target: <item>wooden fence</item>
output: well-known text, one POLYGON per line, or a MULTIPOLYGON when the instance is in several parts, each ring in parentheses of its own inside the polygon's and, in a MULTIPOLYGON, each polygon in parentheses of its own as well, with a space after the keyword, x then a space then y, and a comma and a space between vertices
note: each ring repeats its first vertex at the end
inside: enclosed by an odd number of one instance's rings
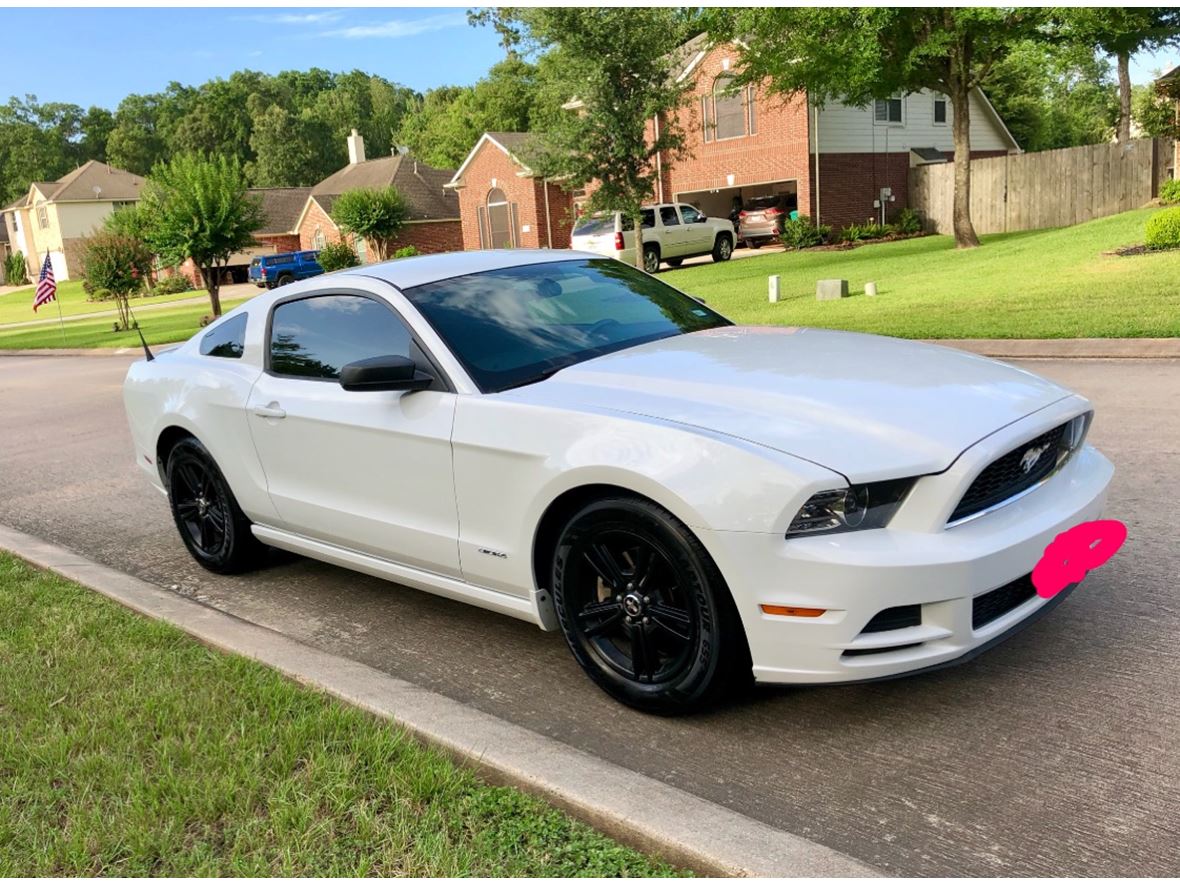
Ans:
MULTIPOLYGON (((1167 167, 1171 148, 1167 140, 1135 139, 1125 145, 1101 144, 976 160, 971 163, 971 212, 976 231, 982 234, 1066 226, 1140 207, 1157 195, 1162 168, 1167 167)), ((954 163, 919 166, 909 170, 909 204, 921 214, 928 230, 940 233, 952 233, 954 163)))

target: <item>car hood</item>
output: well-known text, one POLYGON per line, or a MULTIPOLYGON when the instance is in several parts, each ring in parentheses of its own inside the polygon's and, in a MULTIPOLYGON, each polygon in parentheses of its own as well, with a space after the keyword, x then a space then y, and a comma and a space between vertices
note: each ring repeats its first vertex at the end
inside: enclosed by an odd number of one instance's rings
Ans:
POLYGON ((1066 389, 1021 369, 954 349, 874 335, 811 329, 733 326, 651 342, 565 368, 545 381, 510 391, 512 398, 570 408, 587 408, 647 416, 747 440, 828 467, 856 482, 944 471, 968 447, 997 430, 1071 394, 1066 389))

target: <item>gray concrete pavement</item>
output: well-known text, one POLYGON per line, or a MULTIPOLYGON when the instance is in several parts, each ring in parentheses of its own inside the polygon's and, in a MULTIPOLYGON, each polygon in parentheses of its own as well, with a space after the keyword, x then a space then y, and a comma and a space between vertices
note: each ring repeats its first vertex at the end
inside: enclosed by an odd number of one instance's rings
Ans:
POLYGON ((434 691, 894 873, 918 875, 1170 875, 1180 869, 1180 689, 1180 607, 1176 587, 1180 566, 1172 495, 1180 476, 1180 361, 1039 361, 1029 366, 1092 397, 1099 412, 1091 437, 1117 464, 1109 514, 1128 523, 1126 547, 1051 616, 970 665, 920 677, 860 686, 763 690, 703 717, 659 720, 622 708, 594 689, 575 666, 560 639, 525 624, 314 562, 279 556, 270 568, 245 578, 219 578, 196 568, 175 536, 163 498, 148 488, 133 466, 119 393, 127 358, 14 357, 0 361, 0 521, 223 610, 434 691))

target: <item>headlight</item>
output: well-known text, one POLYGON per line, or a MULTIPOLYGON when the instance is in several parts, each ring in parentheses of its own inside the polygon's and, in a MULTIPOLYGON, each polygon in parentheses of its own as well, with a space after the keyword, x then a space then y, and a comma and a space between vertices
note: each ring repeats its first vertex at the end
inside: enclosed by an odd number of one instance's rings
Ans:
POLYGON ((914 484, 915 477, 853 486, 820 492, 812 496, 796 514, 787 532, 787 537, 834 533, 883 527, 889 522, 914 484))

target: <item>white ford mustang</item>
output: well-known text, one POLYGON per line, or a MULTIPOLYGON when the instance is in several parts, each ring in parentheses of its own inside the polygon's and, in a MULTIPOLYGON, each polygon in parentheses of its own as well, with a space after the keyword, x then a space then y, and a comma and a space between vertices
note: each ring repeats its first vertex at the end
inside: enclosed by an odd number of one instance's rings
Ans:
POLYGON ((1057 533, 1100 516, 1113 466, 1084 441, 1092 413, 1087 400, 1028 372, 958 351, 882 337, 808 329, 740 327, 657 279, 612 260, 582 253, 520 250, 419 257, 315 278, 257 296, 175 350, 132 365, 125 383, 125 401, 139 464, 168 497, 181 539, 198 562, 215 572, 242 572, 269 544, 563 631, 574 657, 598 685, 627 704, 667 713, 702 706, 738 682, 817 683, 876 679, 965 660, 1036 618, 1056 602, 1035 595, 1029 573, 1057 533))

